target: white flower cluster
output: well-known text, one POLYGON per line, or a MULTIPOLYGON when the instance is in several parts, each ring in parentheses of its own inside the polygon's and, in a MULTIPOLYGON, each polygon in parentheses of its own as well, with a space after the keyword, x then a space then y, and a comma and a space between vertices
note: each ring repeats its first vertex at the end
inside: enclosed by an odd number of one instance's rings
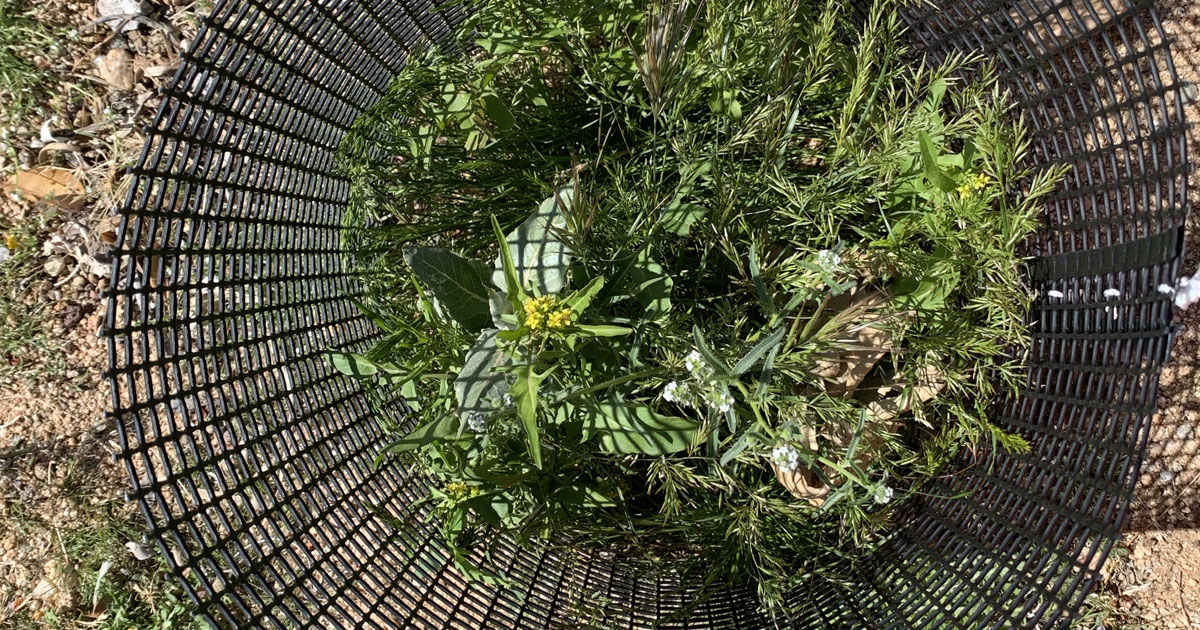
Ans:
POLYGON ((824 249, 817 252, 817 265, 826 271, 831 272, 837 269, 841 263, 841 258, 834 250, 824 249))
POLYGON ((1174 301, 1176 306, 1180 308, 1187 308, 1200 300, 1200 272, 1194 276, 1180 278, 1175 293, 1174 301))
POLYGON ((469 414, 467 420, 467 428, 471 431, 477 433, 485 432, 487 428, 487 420, 483 413, 479 412, 474 412, 469 414))
POLYGON ((774 464, 778 469, 784 472, 792 472, 796 470, 799 465, 800 458, 800 454, 798 450, 789 444, 780 444, 772 450, 771 457, 774 464))
POLYGON ((726 387, 715 380, 713 371, 698 351, 693 350, 684 358, 684 365, 692 377, 687 381, 670 381, 664 386, 662 394, 664 400, 686 406, 698 406, 702 402, 721 413, 725 413, 731 409, 734 401, 726 387))
POLYGON ((882 505, 889 503, 892 499, 894 495, 893 489, 885 485, 880 484, 880 485, 876 487, 873 498, 876 503, 882 505))

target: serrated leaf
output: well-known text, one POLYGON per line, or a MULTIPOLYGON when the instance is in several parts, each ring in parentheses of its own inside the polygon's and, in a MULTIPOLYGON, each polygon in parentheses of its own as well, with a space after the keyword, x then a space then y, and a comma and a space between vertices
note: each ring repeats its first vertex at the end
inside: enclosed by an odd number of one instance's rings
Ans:
MULTIPOLYGON (((566 228, 565 206, 571 203, 574 191, 569 187, 558 190, 556 195, 549 198, 540 205, 537 211, 505 238, 512 261, 517 281, 522 290, 531 291, 535 285, 542 294, 560 293, 565 286, 570 259, 566 245, 553 232, 566 228)), ((498 287, 507 289, 507 280, 502 251, 495 261, 492 281, 498 287)))
POLYGON ((645 405, 633 403, 599 402, 591 399, 572 406, 571 414, 582 421, 584 441, 597 437, 602 451, 615 454, 632 454, 663 455, 682 451, 690 445, 699 423, 685 418, 660 415, 645 405))
POLYGON ((336 351, 326 351, 326 358, 333 367, 343 374, 360 378, 374 376, 379 370, 379 366, 361 354, 336 351))
POLYGON ((517 371, 516 378, 509 390, 526 434, 528 451, 535 468, 541 468, 542 464, 540 445, 540 433, 538 428, 537 419, 538 389, 545 374, 538 374, 531 365, 524 365, 517 371))
POLYGON ((488 118, 501 130, 508 130, 515 126, 516 122, 511 112, 503 100, 496 95, 492 94, 488 94, 483 96, 481 100, 485 112, 488 118))
POLYGON ((956 188, 954 180, 943 172, 938 164, 937 158, 939 152, 930 135, 922 130, 919 134, 920 153, 926 176, 934 186, 945 192, 953 192, 956 188))
POLYGON ((429 289, 451 317, 467 330, 474 332, 488 327, 491 322, 487 281, 489 272, 484 264, 463 257, 445 248, 416 246, 405 246, 404 257, 411 270, 429 289))
POLYGON ((481 413, 488 415, 494 411, 493 401, 501 399, 505 393, 508 383, 506 375, 495 368, 509 363, 509 359, 497 346, 496 342, 498 333, 497 329, 489 329, 482 332, 465 356, 463 365, 454 383, 455 392, 458 403, 458 414, 461 424, 465 425, 471 413, 481 413))
POLYGON ((692 226, 706 215, 706 209, 702 206, 695 204, 681 204, 665 209, 661 217, 661 225, 664 230, 682 236, 687 236, 692 226))
POLYGON ((628 275, 632 286, 631 292, 635 300, 645 309, 647 316, 651 319, 659 319, 669 313, 671 306, 670 294, 673 287, 673 281, 660 264, 652 259, 646 249, 641 249, 628 275))

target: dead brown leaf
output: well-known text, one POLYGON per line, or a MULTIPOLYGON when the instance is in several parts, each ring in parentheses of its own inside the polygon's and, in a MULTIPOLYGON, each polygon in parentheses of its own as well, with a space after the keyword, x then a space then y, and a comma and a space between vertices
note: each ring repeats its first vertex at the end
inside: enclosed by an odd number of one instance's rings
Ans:
POLYGON ((79 210, 87 200, 85 184, 69 170, 45 166, 16 172, 7 182, 6 188, 9 193, 17 192, 22 195, 35 198, 69 210, 79 210))

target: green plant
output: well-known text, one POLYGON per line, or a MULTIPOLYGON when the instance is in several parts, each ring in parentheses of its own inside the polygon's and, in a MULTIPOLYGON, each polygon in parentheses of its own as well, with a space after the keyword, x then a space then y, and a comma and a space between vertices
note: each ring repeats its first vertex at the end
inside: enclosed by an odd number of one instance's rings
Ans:
POLYGON ((7 124, 13 124, 21 120, 38 106, 39 98, 38 90, 48 76, 35 67, 30 59, 40 51, 57 48, 59 44, 54 35, 28 15, 22 0, 0 0, 0 99, 7 103, 4 114, 7 118, 7 124))
POLYGON ((63 342, 54 338, 48 329, 49 311, 47 300, 32 289, 42 265, 37 253, 50 214, 9 227, 0 225, 0 242, 8 256, 0 265, 0 331, 0 379, 26 378, 38 374, 56 374, 65 370, 65 363, 56 351, 63 342))
POLYGON ((496 533, 585 552, 603 549, 651 565, 666 561, 709 582, 754 579, 767 605, 778 605, 787 586, 872 543, 898 497, 922 493, 922 483, 980 440, 1015 450, 1026 444, 987 421, 988 403, 1021 377, 1010 350, 1024 344, 1027 304, 1018 246, 1033 229, 1037 199, 1052 189, 1058 173, 1028 173, 1017 166, 1029 143, 985 65, 957 56, 934 67, 904 62, 893 4, 880 2, 860 25, 836 2, 765 0, 743 4, 572 0, 551 5, 523 0, 476 1, 456 40, 463 57, 429 50, 405 66, 381 105, 359 119, 338 164, 353 184, 344 252, 365 283, 361 306, 386 336, 365 355, 331 350, 333 366, 364 381, 387 427, 403 434, 381 457, 404 456, 437 482, 427 498, 460 570, 474 579, 505 583, 481 563, 496 533), (385 415, 397 392, 413 406, 416 420, 385 415))

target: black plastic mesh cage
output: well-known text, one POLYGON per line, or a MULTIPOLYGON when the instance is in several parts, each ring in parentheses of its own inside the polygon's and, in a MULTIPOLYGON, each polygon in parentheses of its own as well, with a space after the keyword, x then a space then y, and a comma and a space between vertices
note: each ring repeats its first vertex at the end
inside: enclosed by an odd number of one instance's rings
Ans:
POLYGON ((514 584, 501 590, 461 578, 416 502, 425 484, 398 465, 374 466, 373 457, 386 442, 357 383, 333 371, 322 356, 328 348, 362 351, 378 334, 351 302, 360 288, 345 266, 338 243, 350 185, 332 169, 338 145, 357 116, 376 102, 412 50, 445 37, 461 15, 430 0, 225 0, 214 10, 163 97, 123 212, 106 317, 113 409, 129 474, 150 534, 202 617, 218 627, 257 628, 889 628, 1063 628, 1069 625, 1122 527, 1146 441, 1160 372, 1172 339, 1172 297, 1156 289, 1178 278, 1186 210, 1185 120, 1167 39, 1152 7, 1113 0, 944 0, 906 15, 912 47, 936 60, 953 51, 980 51, 995 64, 1032 128, 1034 165, 1069 164, 1069 174, 1047 202, 1030 275, 1037 292, 1027 385, 995 408, 994 421, 1031 442, 1029 454, 978 453, 935 487, 947 499, 927 498, 912 504, 879 553, 843 567, 839 579, 812 578, 790 596, 794 616, 771 620, 759 612, 751 585, 703 593, 669 574, 641 575, 619 565, 503 546, 490 559, 514 584), (410 521, 413 528, 395 529, 391 519, 410 521))

